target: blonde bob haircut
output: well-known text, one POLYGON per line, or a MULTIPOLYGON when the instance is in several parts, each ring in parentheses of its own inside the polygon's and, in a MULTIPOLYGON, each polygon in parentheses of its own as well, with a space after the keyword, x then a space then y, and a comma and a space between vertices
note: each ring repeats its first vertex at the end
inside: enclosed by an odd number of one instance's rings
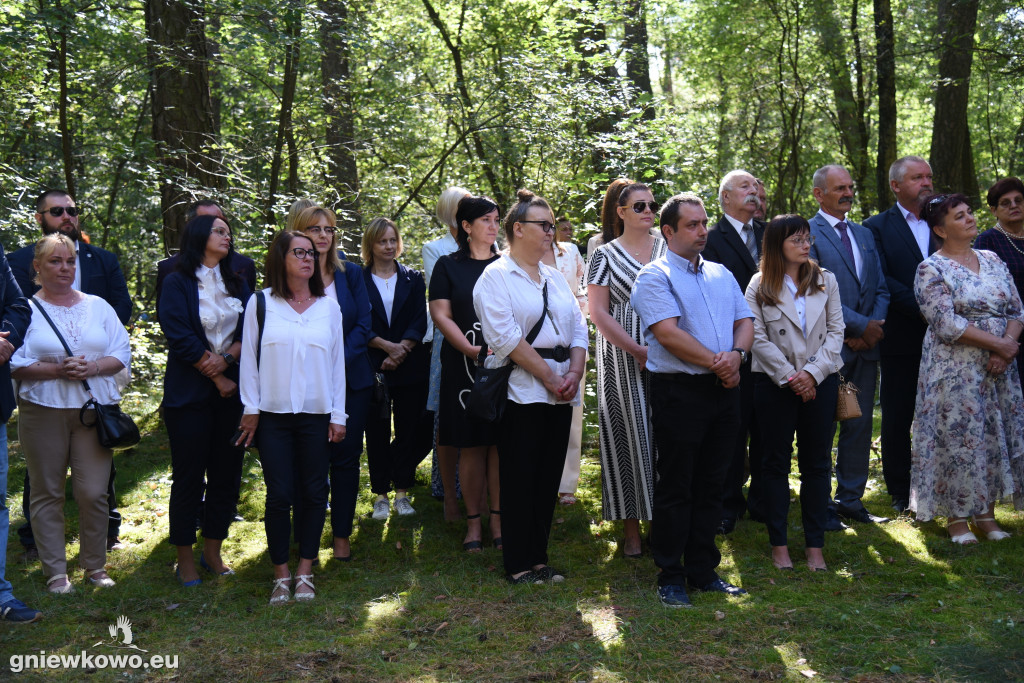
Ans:
MULTIPOLYGON (((317 223, 320 217, 324 217, 330 226, 337 228, 336 214, 331 210, 315 205, 299 211, 294 221, 295 230, 306 232, 308 228, 317 223)), ((331 239, 331 243, 326 254, 326 260, 329 270, 345 272, 345 264, 338 256, 338 235, 337 230, 331 239)))
MULTIPOLYGON (((75 254, 75 248, 70 238, 64 234, 59 232, 55 232, 44 236, 35 244, 33 255, 33 263, 40 263, 48 259, 60 246, 64 246, 72 256, 75 254)), ((39 268, 34 268, 37 272, 33 279, 34 284, 42 286, 40 279, 39 268)))
POLYGON ((364 232, 361 243, 361 253, 365 266, 372 269, 374 264, 373 245, 378 241, 383 238, 388 228, 393 229, 396 235, 397 243, 395 257, 396 261, 403 252, 403 243, 401 234, 395 222, 388 218, 384 217, 378 217, 371 221, 364 232))

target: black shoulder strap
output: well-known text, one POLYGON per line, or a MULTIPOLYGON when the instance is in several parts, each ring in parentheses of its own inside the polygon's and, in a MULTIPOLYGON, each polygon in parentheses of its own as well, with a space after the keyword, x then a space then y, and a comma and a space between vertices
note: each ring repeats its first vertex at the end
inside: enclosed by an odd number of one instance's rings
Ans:
POLYGON ((263 290, 256 292, 257 301, 256 302, 256 309, 258 332, 256 355, 257 370, 259 369, 260 363, 262 343, 263 331, 266 314, 266 302, 263 290))
MULTIPOLYGON (((548 284, 546 280, 543 289, 543 306, 541 314, 538 320, 526 336, 526 340, 528 344, 532 345, 543 326, 544 319, 548 311, 548 284)), ((477 361, 478 366, 483 366, 484 361, 487 356, 488 346, 485 339, 483 339, 477 361)))
MULTIPOLYGON (((61 343, 66 353, 70 358, 73 354, 59 330, 37 298, 33 295, 31 298, 37 309, 42 315, 54 332, 61 343)), ((91 393, 91 389, 87 380, 83 379, 82 382, 86 391, 91 393)))

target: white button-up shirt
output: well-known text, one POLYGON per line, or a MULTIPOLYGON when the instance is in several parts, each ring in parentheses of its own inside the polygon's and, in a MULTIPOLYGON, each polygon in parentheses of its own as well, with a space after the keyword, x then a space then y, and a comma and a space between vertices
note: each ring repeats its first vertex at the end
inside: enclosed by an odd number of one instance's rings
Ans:
POLYGON ((929 255, 929 244, 931 231, 926 221, 919 219, 913 214, 897 202, 897 206, 904 217, 921 251, 922 256, 926 259, 929 255))

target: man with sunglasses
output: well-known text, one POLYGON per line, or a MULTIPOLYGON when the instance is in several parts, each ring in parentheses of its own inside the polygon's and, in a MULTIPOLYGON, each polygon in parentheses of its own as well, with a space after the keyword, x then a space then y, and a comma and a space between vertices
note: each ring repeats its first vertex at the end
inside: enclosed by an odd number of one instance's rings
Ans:
MULTIPOLYGON (((251 292, 256 292, 256 268, 254 260, 233 250, 230 265, 232 270, 246 282, 251 292)), ((216 201, 207 198, 196 201, 187 208, 185 218, 186 224, 198 216, 208 215, 216 217, 227 222, 223 211, 216 201)), ((155 309, 159 310, 160 295, 163 281, 176 267, 179 255, 175 254, 157 262, 157 278, 155 288, 155 309)))
MULTIPOLYGON (((754 218, 759 206, 759 183, 753 175, 738 168, 726 174, 720 182, 719 200, 723 215, 717 223, 708 229, 707 242, 702 255, 706 260, 722 264, 730 271, 737 282, 741 292, 745 292, 751 278, 757 271, 765 224, 754 218)), ((723 518, 718 529, 720 534, 730 534, 734 529, 737 521, 748 509, 752 520, 762 521, 760 480, 761 458, 760 440, 755 429, 753 390, 749 355, 743 359, 740 371, 741 415, 739 435, 725 481, 722 505, 723 518), (743 486, 746 480, 748 461, 750 478, 747 500, 743 494, 743 486)))
MULTIPOLYGON (((47 189, 37 197, 35 218, 44 235, 60 232, 66 235, 74 242, 76 251, 76 267, 73 287, 79 291, 100 297, 109 303, 123 324, 128 324, 132 309, 132 301, 117 256, 110 252, 82 241, 80 226, 80 212, 73 198, 63 189, 47 189)), ((34 281, 36 273, 32 265, 35 247, 34 242, 10 254, 8 260, 15 279, 26 297, 34 295, 40 288, 34 281)), ((114 483, 116 470, 112 463, 108 487, 109 519, 107 549, 114 550, 123 547, 118 539, 121 517, 116 507, 114 483)), ((24 481, 23 507, 26 523, 18 529, 19 540, 26 550, 26 558, 32 558, 36 552, 29 511, 30 483, 27 470, 24 481)))

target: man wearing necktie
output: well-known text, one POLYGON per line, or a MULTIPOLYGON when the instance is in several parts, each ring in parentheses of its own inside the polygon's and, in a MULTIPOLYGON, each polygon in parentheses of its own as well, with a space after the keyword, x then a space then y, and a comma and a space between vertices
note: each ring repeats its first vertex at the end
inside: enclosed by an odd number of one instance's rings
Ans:
MULTIPOLYGON (((761 244, 764 232, 764 223, 753 219, 759 205, 757 179, 746 171, 737 169, 726 174, 720 183, 719 199, 723 214, 719 221, 708 230, 707 241, 702 255, 706 260, 722 264, 730 271, 740 287, 740 292, 745 291, 753 274, 758 271, 761 244)), ((722 505, 723 517, 718 533, 729 534, 735 527, 736 521, 749 509, 751 518, 762 522, 760 482, 760 440, 754 427, 753 413, 754 409, 750 359, 746 357, 740 368, 741 422, 735 450, 725 482, 722 505), (748 435, 750 484, 746 501, 742 489, 746 477, 748 454, 748 435)))
POLYGON ((884 328, 884 338, 880 344, 881 383, 879 392, 881 405, 881 443, 884 479, 895 510, 901 513, 908 509, 909 500, 911 451, 910 427, 913 421, 923 341, 927 326, 914 295, 914 281, 918 265, 937 248, 926 222, 919 218, 922 199, 933 192, 931 166, 919 156, 907 156, 896 160, 890 167, 889 182, 897 202, 889 209, 865 220, 864 225, 872 231, 890 295, 890 305, 884 328))
POLYGON ((836 496, 830 503, 826 530, 840 530, 845 527, 839 518, 866 523, 882 523, 890 520, 870 514, 861 503, 868 476, 873 411, 879 351, 889 300, 889 296, 872 232, 847 218, 854 196, 854 183, 846 169, 838 165, 825 165, 813 174, 813 194, 821 209, 809 222, 813 239, 810 256, 835 275, 839 287, 845 327, 841 375, 859 388, 858 401, 863 416, 841 422, 836 460, 836 496))
MULTIPOLYGON (((60 232, 66 235, 74 242, 76 251, 76 272, 73 286, 76 290, 102 298, 110 304, 123 324, 128 324, 132 309, 132 301, 116 255, 106 250, 91 245, 83 241, 79 225, 80 213, 74 199, 65 190, 49 189, 40 194, 36 201, 35 217, 44 235, 60 232)), ((30 297, 41 288, 34 281, 36 273, 32 265, 35 246, 34 242, 8 255, 8 261, 16 281, 26 297, 30 297)), ((114 484, 116 470, 112 462, 108 488, 109 521, 107 549, 112 550, 122 547, 118 537, 121 517, 116 507, 114 484)), ((24 483, 23 510, 27 522, 18 529, 19 539, 28 554, 36 552, 29 513, 30 481, 26 470, 24 483)))

